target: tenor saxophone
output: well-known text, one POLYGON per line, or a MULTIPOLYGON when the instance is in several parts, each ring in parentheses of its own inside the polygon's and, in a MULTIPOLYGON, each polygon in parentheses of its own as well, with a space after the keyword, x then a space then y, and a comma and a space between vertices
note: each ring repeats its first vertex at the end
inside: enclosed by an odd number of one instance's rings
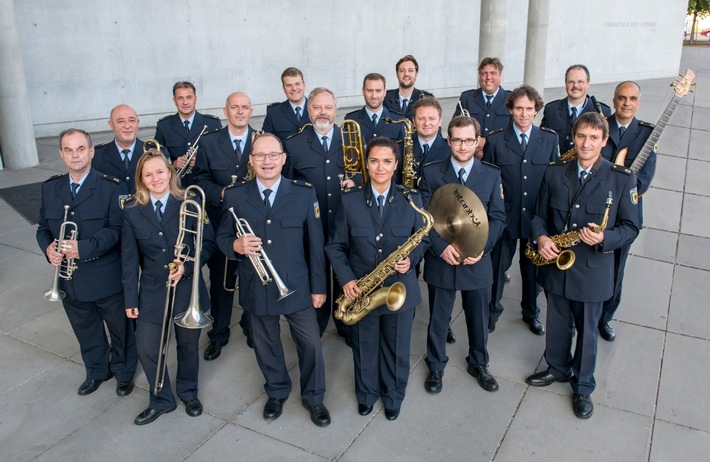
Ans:
POLYGON ((385 304, 390 311, 397 311, 402 307, 406 299, 406 287, 400 281, 388 287, 381 287, 386 279, 395 273, 395 264, 405 258, 420 244, 422 240, 429 232, 433 226, 434 221, 432 215, 427 211, 416 206, 407 190, 403 188, 402 192, 411 207, 424 218, 425 225, 408 238, 406 242, 381 262, 377 266, 372 272, 357 280, 357 286, 361 290, 356 299, 352 300, 342 295, 336 300, 337 307, 334 314, 335 318, 347 325, 352 325, 358 322, 375 309, 385 304))
POLYGON ((413 189, 416 185, 416 173, 417 163, 414 157, 413 146, 413 141, 414 127, 411 121, 407 118, 396 121, 390 118, 384 118, 385 122, 397 124, 401 123, 405 124, 405 130, 403 156, 402 185, 413 189))
MULTIPOLYGON (((535 266, 540 266, 555 263, 560 270, 566 270, 572 267, 576 259, 575 252, 569 249, 581 242, 580 234, 580 230, 574 230, 549 237, 558 249, 562 249, 556 259, 549 260, 544 257, 533 249, 529 239, 525 250, 525 254, 535 266)), ((597 233, 602 231, 607 228, 609 214, 612 203, 612 192, 609 191, 605 206, 605 210, 602 222, 600 225, 591 228, 593 232, 597 233)))

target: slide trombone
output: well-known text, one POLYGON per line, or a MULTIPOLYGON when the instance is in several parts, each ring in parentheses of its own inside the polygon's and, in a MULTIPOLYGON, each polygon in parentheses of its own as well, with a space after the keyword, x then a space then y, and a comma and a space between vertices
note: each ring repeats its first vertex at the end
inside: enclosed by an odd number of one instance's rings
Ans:
MULTIPOLYGON (((60 301, 65 298, 66 293, 58 288, 58 282, 59 278, 71 281, 73 273, 77 268, 74 258, 68 260, 65 256, 62 261, 55 269, 52 285, 50 289, 44 292, 44 298, 49 301, 60 301)), ((75 222, 68 221, 68 215, 69 205, 64 205, 64 218, 59 230, 58 239, 56 239, 56 251, 59 252, 67 248, 66 240, 76 240, 78 237, 78 228, 75 222), (67 239, 67 233, 70 233, 67 239)))

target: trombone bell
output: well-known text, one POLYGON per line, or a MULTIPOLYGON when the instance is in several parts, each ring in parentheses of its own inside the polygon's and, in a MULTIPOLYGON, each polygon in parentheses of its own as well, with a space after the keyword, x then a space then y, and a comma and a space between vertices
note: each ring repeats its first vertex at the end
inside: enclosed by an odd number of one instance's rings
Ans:
POLYGON ((202 311, 199 306, 190 305, 186 311, 174 317, 175 324, 181 327, 189 329, 201 329, 210 326, 213 322, 213 318, 202 311))

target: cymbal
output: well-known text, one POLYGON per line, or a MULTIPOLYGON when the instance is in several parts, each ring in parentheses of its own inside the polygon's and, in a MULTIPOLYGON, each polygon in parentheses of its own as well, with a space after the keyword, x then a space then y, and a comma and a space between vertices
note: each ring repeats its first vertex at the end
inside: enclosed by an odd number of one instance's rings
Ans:
POLYGON ((488 238, 489 228, 487 213, 485 207, 473 191, 463 185, 452 183, 440 187, 434 194, 429 203, 429 211, 434 219, 434 228, 443 239, 455 248, 460 255, 459 262, 468 257, 477 257, 485 247, 488 238))

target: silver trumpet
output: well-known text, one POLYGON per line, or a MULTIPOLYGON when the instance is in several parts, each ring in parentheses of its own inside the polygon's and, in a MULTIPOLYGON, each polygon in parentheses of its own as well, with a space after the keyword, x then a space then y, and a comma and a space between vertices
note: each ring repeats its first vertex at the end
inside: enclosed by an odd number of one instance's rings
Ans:
MULTIPOLYGON (((74 259, 67 259, 65 256, 63 260, 55 269, 52 287, 43 294, 45 299, 49 301, 60 301, 65 298, 66 293, 58 288, 58 282, 59 278, 67 280, 71 280, 74 272, 77 268, 74 259)), ((65 240, 76 240, 78 237, 78 228, 75 222, 68 221, 68 215, 69 205, 64 205, 64 218, 59 230, 58 239, 56 239, 56 251, 60 252, 68 248, 65 240), (70 235, 67 237, 67 232, 70 235)))
POLYGON ((180 264, 187 262, 193 262, 193 273, 190 302, 186 311, 172 318, 175 300, 177 283, 173 284, 169 277, 166 283, 167 288, 164 309, 164 314, 155 379, 154 394, 158 395, 164 384, 165 375, 167 368, 167 357, 172 323, 184 328, 193 329, 201 329, 212 324, 212 318, 201 310, 199 299, 199 285, 201 274, 200 256, 201 256, 203 228, 207 219, 202 205, 195 200, 191 199, 195 193, 202 196, 204 205, 204 191, 196 185, 192 185, 185 190, 184 199, 180 207, 179 216, 179 231, 174 252, 175 258, 174 262, 168 265, 169 273, 174 273, 180 264), (194 256, 190 256, 190 247, 184 242, 188 233, 194 235, 193 241, 195 247, 194 256), (187 224, 187 218, 196 218, 196 230, 190 229, 187 224))
POLYGON ((191 146, 186 153, 186 161, 182 168, 177 172, 179 178, 182 179, 191 172, 193 168, 191 164, 197 153, 198 147, 199 149, 198 143, 201 137, 207 129, 207 125, 204 125, 202 130, 191 146))
POLYGON ((468 117, 470 117, 470 113, 469 112, 467 109, 463 108, 461 101, 459 100, 457 104, 461 112, 461 115, 468 117))
MULTIPOLYGON (((248 256, 253 266, 263 285, 267 285, 268 283, 273 281, 277 286, 280 296, 277 300, 281 300, 294 293, 283 282, 263 248, 258 256, 252 255, 248 256)), ((235 221, 236 231, 236 237, 239 238, 247 234, 255 235, 252 228, 246 220, 238 218, 235 213, 233 207, 229 207, 229 211, 232 215, 235 221)))

